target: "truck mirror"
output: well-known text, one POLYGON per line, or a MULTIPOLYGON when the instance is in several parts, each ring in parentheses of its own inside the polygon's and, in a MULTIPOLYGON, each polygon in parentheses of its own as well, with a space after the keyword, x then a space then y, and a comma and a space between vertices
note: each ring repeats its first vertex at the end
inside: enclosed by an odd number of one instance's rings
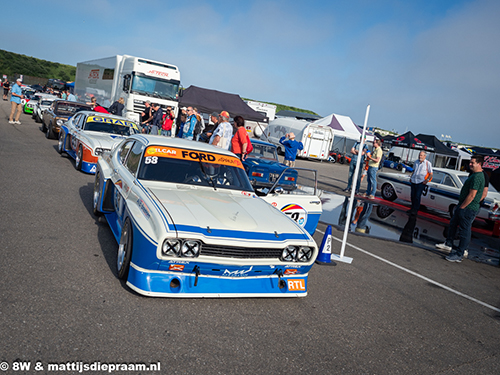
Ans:
POLYGON ((128 74, 124 76, 123 81, 123 91, 127 92, 128 94, 130 87, 131 76, 132 75, 128 74))
POLYGON ((184 88, 181 86, 179 90, 179 95, 178 93, 179 97, 182 97, 183 96, 184 88))

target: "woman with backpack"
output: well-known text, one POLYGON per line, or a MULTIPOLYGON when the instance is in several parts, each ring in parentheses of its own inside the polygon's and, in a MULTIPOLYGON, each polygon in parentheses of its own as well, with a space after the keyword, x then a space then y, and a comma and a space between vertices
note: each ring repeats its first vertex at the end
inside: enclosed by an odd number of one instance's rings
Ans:
POLYGON ((247 132, 244 126, 246 122, 242 116, 236 116, 234 119, 234 125, 237 130, 231 141, 231 148, 232 152, 236 154, 241 160, 245 160, 246 156, 253 150, 253 147, 250 140, 247 132))

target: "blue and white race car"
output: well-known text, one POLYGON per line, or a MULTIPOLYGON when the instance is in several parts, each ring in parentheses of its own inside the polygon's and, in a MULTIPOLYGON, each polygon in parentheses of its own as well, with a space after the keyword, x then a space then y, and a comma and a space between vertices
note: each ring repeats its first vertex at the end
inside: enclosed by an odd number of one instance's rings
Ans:
POLYGON ((143 295, 173 297, 298 297, 307 295, 308 273, 316 258, 318 251, 316 243, 305 229, 256 195, 239 159, 231 152, 205 144, 182 139, 157 136, 134 135, 125 139, 109 153, 104 154, 97 163, 93 197, 93 210, 96 215, 104 215, 118 243, 117 266, 118 278, 125 279, 130 288, 143 295))
POLYGON ((64 151, 74 159, 76 169, 88 173, 95 173, 96 165, 99 156, 106 152, 110 152, 114 145, 130 135, 139 133, 138 126, 129 120, 115 115, 99 113, 92 111, 81 111, 76 114, 67 121, 61 128, 59 135, 58 151, 61 155, 64 151))

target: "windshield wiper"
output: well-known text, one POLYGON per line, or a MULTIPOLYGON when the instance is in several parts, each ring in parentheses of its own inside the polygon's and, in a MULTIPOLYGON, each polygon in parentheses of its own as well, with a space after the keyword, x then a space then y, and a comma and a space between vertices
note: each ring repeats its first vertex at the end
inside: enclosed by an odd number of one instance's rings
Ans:
POLYGON ((198 157, 201 170, 205 177, 205 179, 209 180, 213 187, 215 191, 217 190, 215 182, 212 177, 209 176, 206 172, 203 165, 201 158, 202 157, 198 154, 199 157, 198 157))
POLYGON ((132 90, 134 93, 141 94, 147 96, 152 96, 152 94, 148 92, 141 90, 134 89, 132 90))

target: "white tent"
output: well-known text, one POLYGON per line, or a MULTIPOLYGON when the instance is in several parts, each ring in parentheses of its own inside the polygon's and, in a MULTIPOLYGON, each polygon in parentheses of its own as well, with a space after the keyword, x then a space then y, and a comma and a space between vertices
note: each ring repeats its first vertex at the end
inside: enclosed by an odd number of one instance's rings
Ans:
MULTIPOLYGON (((313 122, 313 124, 318 125, 327 126, 333 129, 334 135, 333 150, 337 149, 344 153, 349 152, 353 144, 360 139, 363 130, 356 126, 350 117, 336 114, 332 114, 313 122)), ((375 136, 367 134, 367 142, 373 142, 375 136)))

